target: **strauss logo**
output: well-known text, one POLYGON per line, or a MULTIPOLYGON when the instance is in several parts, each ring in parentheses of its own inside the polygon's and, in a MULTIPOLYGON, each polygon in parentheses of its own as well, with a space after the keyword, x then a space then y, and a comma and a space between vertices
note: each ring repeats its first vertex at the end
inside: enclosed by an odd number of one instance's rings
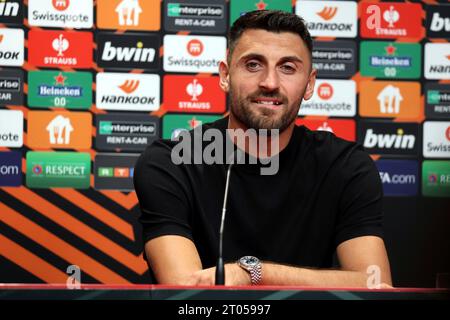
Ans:
POLYGON ((63 52, 67 50, 69 47, 69 42, 68 40, 64 38, 62 34, 60 34, 59 37, 53 40, 52 45, 53 49, 58 52, 58 56, 62 56, 64 55, 63 52))

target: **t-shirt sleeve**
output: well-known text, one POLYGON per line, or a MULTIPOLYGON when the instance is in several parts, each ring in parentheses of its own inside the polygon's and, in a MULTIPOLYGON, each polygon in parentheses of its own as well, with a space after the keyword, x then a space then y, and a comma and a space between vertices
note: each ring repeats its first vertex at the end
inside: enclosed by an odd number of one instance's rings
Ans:
POLYGON ((350 239, 362 236, 376 236, 383 237, 382 221, 383 219, 382 204, 383 194, 382 185, 378 171, 373 161, 368 154, 359 147, 355 147, 351 153, 346 158, 343 163, 342 174, 343 187, 339 203, 335 242, 336 247, 341 243, 350 239))
POLYGON ((142 226, 144 244, 148 241, 154 238, 165 235, 178 235, 193 239, 191 229, 189 224, 190 208, 190 190, 183 166, 174 164, 171 160, 171 148, 162 142, 158 141, 147 148, 140 156, 135 166, 134 179, 134 184, 140 206, 141 212, 139 220, 142 226))

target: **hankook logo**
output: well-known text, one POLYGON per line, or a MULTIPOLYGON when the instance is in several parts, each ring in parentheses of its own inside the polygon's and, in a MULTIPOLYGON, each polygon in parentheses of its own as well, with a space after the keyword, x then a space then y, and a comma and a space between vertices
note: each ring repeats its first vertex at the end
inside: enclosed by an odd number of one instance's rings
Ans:
POLYGON ((347 38, 354 38, 357 34, 357 7, 356 2, 350 1, 312 1, 300 0, 296 2, 296 14, 304 18, 307 23, 308 29, 312 36, 340 37, 347 38))
POLYGON ((113 110, 148 111, 153 111, 159 109, 160 103, 160 80, 159 75, 153 74, 138 74, 116 73, 97 73, 97 84, 96 105, 98 109, 113 110))

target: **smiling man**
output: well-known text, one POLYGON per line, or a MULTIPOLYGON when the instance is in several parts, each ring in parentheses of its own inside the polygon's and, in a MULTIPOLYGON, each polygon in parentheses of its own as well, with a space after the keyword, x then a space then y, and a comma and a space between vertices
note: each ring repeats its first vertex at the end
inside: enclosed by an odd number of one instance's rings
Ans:
MULTIPOLYGON (((311 131, 294 125, 302 100, 309 100, 313 94, 316 72, 312 67, 312 41, 302 18, 284 11, 251 11, 236 20, 230 31, 228 59, 220 64, 220 86, 230 97, 230 113, 228 117, 200 127, 204 131, 212 129, 219 130, 224 138, 234 140, 228 133, 228 129, 255 130, 260 134, 259 138, 277 139, 279 147, 277 151, 269 150, 269 157, 279 157, 279 170, 274 175, 260 175, 262 163, 234 165, 230 180, 223 250, 226 285, 288 285, 330 287, 376 287, 382 283, 391 284, 390 268, 382 236, 382 189, 378 173, 370 157, 356 144, 335 137, 332 133, 311 131), (272 135, 266 130, 277 130, 278 134, 272 135), (337 257, 337 266, 333 258, 337 257)), ((219 233, 227 166, 223 164, 174 164, 171 160, 171 151, 180 142, 160 140, 148 147, 137 162, 134 178, 142 212, 141 219, 146 254, 153 283, 189 285, 212 285, 215 281, 215 265, 218 253, 219 233)), ((254 156, 246 146, 237 144, 249 157, 254 156)))

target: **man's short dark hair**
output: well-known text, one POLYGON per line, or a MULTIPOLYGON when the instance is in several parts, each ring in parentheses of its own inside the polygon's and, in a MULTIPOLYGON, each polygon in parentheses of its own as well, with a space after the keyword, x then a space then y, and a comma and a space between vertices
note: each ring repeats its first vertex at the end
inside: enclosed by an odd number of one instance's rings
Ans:
POLYGON ((246 29, 262 29, 267 31, 279 33, 280 32, 289 32, 298 34, 308 48, 311 57, 313 45, 311 35, 307 29, 305 21, 299 16, 295 14, 278 10, 257 10, 248 12, 237 19, 231 27, 228 38, 229 58, 230 59, 238 40, 246 29))

